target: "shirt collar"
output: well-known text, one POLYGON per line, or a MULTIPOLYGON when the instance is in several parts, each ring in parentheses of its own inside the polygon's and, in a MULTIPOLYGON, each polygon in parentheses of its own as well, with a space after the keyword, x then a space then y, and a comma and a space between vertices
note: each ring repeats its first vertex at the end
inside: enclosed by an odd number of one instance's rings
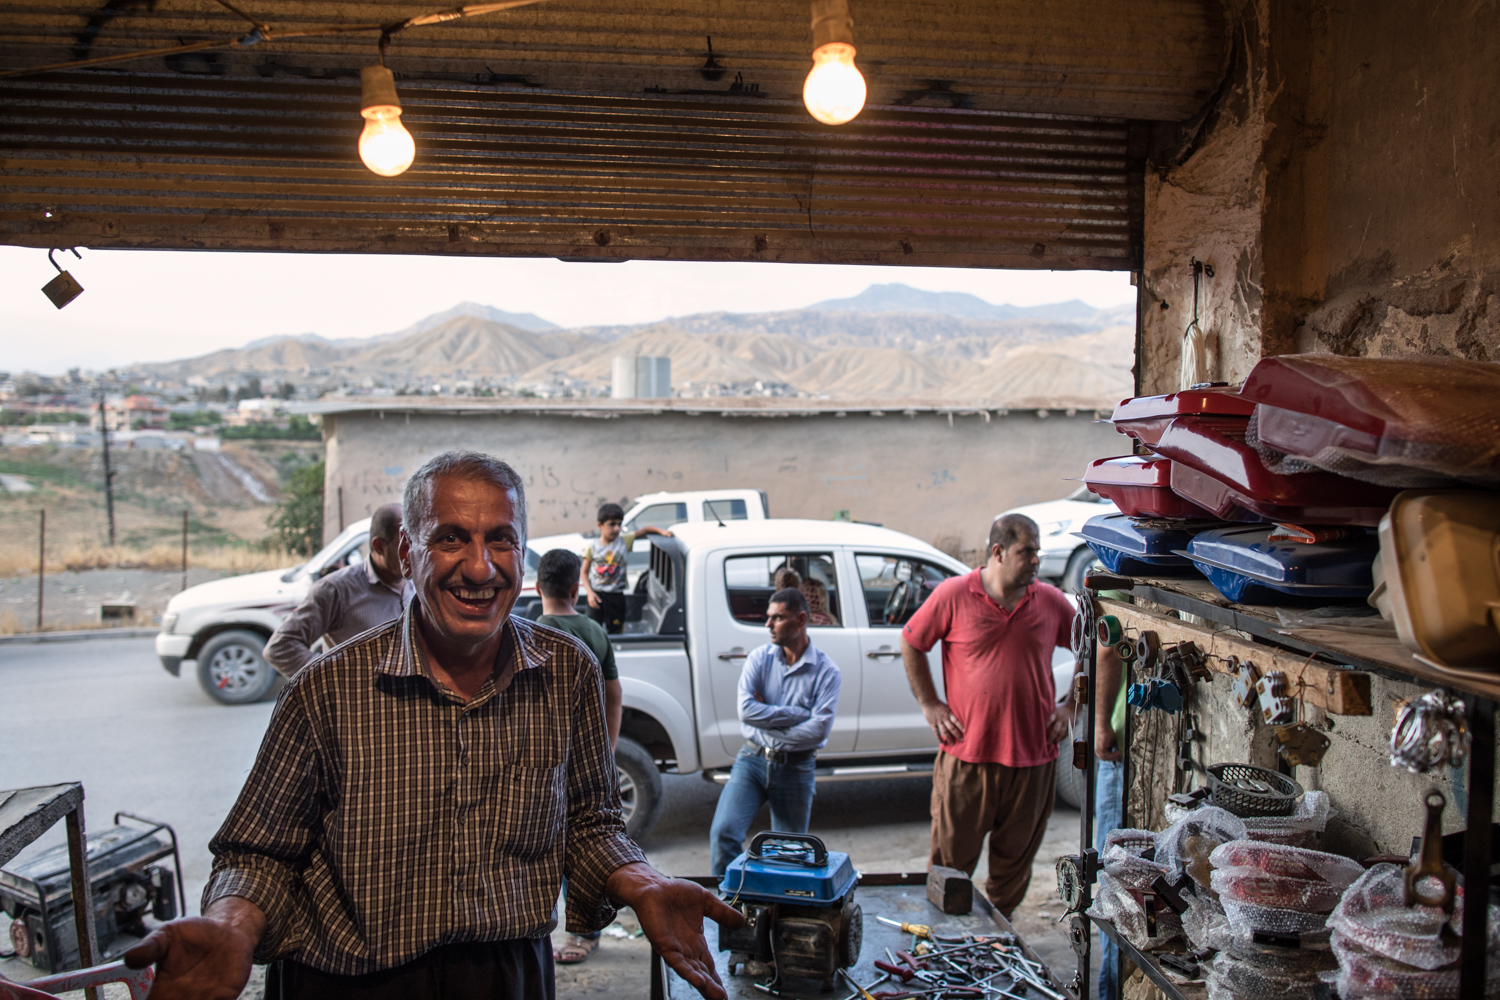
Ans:
POLYGON ((374 569, 370 555, 366 554, 364 561, 365 576, 370 587, 382 587, 404 597, 409 586, 409 581, 402 580, 399 586, 393 587, 387 584, 382 580, 374 569))
POLYGON ((787 673, 794 672, 803 666, 815 664, 821 655, 813 643, 809 640, 808 644, 799 658, 789 665, 785 662, 781 647, 773 643, 773 661, 787 673))
POLYGON ((1027 587, 1021 598, 1014 608, 1008 609, 991 598, 984 585, 981 575, 981 569, 975 569, 969 576, 969 588, 971 592, 982 598, 984 602, 997 611, 1007 616, 1015 615, 1032 596, 1038 585, 1039 581, 1034 579, 1027 587))
MULTIPOLYGON (((406 606, 401 617, 400 641, 389 650, 385 657, 375 668, 377 672, 394 676, 431 678, 423 668, 421 651, 415 631, 414 620, 420 600, 414 598, 406 606)), ((552 656, 551 652, 540 648, 533 641, 533 631, 529 623, 520 622, 513 617, 508 617, 501 627, 503 636, 499 655, 504 656, 509 649, 519 653, 516 670, 528 670, 541 666, 552 656), (503 637, 507 631, 509 642, 503 637)))

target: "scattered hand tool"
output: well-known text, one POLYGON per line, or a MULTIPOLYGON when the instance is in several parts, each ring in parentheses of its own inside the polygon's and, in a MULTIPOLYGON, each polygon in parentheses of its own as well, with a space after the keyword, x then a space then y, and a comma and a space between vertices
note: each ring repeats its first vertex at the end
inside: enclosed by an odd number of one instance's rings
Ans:
POLYGON ((881 915, 877 920, 889 926, 896 927, 905 933, 915 934, 919 937, 931 938, 933 933, 929 925, 914 924, 892 920, 881 915))

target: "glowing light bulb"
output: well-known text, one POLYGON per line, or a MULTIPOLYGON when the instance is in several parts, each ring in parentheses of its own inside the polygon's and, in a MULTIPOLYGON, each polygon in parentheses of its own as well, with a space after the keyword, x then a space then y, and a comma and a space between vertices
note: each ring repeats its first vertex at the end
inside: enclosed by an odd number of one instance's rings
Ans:
POLYGON ((362 116, 367 120, 358 143, 361 160, 373 172, 386 178, 399 175, 411 166, 415 155, 415 142, 400 120, 402 111, 391 71, 383 66, 369 66, 362 69, 362 116))
POLYGON ((820 122, 830 125, 841 125, 855 118, 863 108, 867 93, 865 80, 854 64, 855 49, 853 45, 839 42, 831 42, 816 49, 813 54, 814 66, 806 78, 803 94, 805 104, 810 114, 820 122))
POLYGON ((361 110, 366 122, 359 140, 359 151, 361 159, 372 172, 385 177, 394 177, 406 171, 414 161, 415 145, 413 138, 400 121, 401 108, 388 106, 377 106, 361 110))

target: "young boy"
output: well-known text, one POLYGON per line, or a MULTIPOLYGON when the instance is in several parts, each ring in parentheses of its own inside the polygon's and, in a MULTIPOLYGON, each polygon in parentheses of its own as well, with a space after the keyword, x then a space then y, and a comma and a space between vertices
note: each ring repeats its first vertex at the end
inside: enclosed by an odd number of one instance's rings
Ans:
POLYGON ((582 554, 583 582, 588 595, 589 617, 603 626, 608 634, 622 633, 626 613, 627 559, 636 537, 648 535, 672 536, 672 531, 648 526, 629 532, 621 532, 624 511, 618 504, 606 503, 599 507, 597 516, 600 538, 587 546, 582 554))
MULTIPOLYGON (((577 612, 576 606, 580 585, 581 560, 576 553, 563 549, 554 549, 544 554, 538 564, 537 587, 542 599, 542 614, 536 620, 540 624, 566 632, 580 639, 593 653, 600 666, 604 684, 604 707, 606 727, 612 746, 617 745, 622 719, 622 692, 612 646, 603 628, 595 622, 577 612)), ((554 949, 554 960, 560 964, 576 964, 584 961, 599 947, 602 931, 589 934, 569 934, 561 947, 554 949)))

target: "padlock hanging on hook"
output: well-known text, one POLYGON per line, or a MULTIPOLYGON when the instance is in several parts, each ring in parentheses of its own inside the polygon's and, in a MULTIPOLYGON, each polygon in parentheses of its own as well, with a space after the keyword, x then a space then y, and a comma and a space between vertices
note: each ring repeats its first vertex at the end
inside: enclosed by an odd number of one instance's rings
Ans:
MULTIPOLYGON (((60 273, 43 286, 42 290, 52 302, 59 311, 79 296, 84 290, 83 286, 56 262, 52 255, 59 249, 55 248, 48 251, 48 259, 60 273)), ((66 248, 80 260, 81 256, 75 248, 66 248)))

